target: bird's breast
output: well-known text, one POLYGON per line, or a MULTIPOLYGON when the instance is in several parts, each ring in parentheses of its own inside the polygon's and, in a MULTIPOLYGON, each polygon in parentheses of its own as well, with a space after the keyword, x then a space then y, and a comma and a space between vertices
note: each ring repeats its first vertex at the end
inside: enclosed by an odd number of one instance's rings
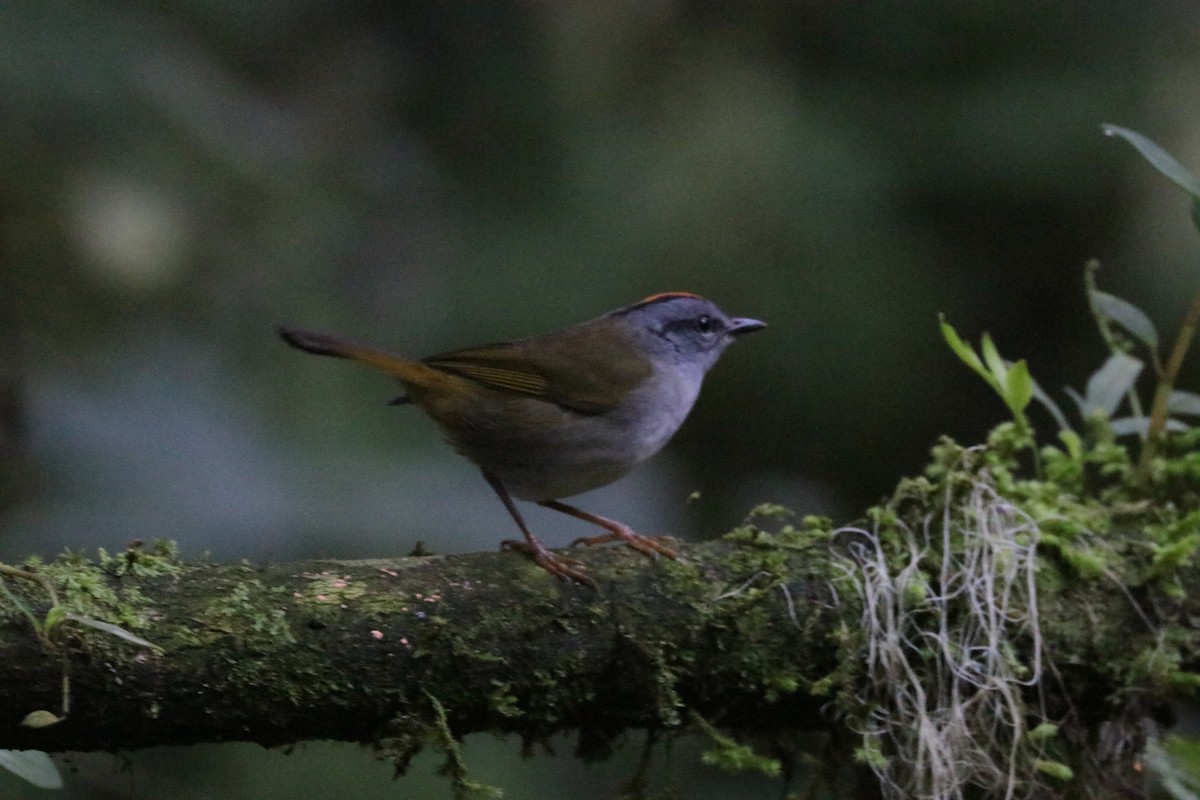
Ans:
POLYGON ((698 385, 693 389, 684 381, 665 379, 656 374, 608 410, 597 414, 585 414, 536 398, 491 391, 455 409, 451 416, 428 409, 456 450, 500 481, 517 498, 536 501, 563 498, 606 485, 622 477, 636 465, 659 451, 683 423, 698 394, 698 385))

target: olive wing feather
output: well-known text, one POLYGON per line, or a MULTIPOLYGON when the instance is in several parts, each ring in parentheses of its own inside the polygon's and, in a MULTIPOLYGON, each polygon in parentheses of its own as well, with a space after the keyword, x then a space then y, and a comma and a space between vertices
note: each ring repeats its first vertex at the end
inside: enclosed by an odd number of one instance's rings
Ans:
POLYGON ((622 398, 650 376, 652 372, 648 359, 638 351, 631 337, 609 330, 603 331, 584 325, 518 341, 485 345, 452 351, 421 359, 429 366, 471 379, 491 388, 537 397, 584 414, 599 414, 611 410, 622 398))

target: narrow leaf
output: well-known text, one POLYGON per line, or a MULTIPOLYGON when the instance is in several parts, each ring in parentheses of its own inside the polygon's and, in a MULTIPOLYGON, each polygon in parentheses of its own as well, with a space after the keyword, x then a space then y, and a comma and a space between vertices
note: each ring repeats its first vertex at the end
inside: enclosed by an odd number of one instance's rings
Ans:
POLYGON ((1150 318, 1137 306, 1117 296, 1098 290, 1093 290, 1091 294, 1094 304, 1106 317, 1119 325, 1152 350, 1157 350, 1159 341, 1157 330, 1150 318))
POLYGON ((6 769, 36 787, 43 789, 63 789, 63 782, 57 767, 46 752, 35 750, 22 751, 12 750, 0 750, 0 768, 6 769))
POLYGON ((976 372, 990 384, 994 385, 993 379, 972 347, 961 339, 954 328, 941 318, 940 325, 944 338, 955 354, 969 367, 976 372))
POLYGON ((1171 390, 1168 399, 1167 407, 1169 413, 1190 416, 1200 416, 1200 394, 1184 390, 1171 390))
POLYGON ((1117 352, 1111 355, 1101 367, 1089 378, 1085 395, 1086 415, 1100 410, 1105 416, 1111 417, 1133 386, 1144 365, 1141 360, 1124 353, 1117 352))
POLYGON ((1011 365, 1008 369, 1006 379, 1006 392, 1005 399, 1010 408, 1015 414, 1019 414, 1025 410, 1034 396, 1033 381, 1026 361, 1022 359, 1011 365))
POLYGON ((1038 402, 1042 404, 1054 419, 1060 430, 1064 432, 1072 430, 1068 422, 1064 413, 1059 406, 1040 385, 1038 382, 1031 377, 1033 396, 1038 402))
POLYGON ((1065 386, 1064 391, 1073 401, 1076 405, 1079 416, 1084 419, 1088 416, 1086 399, 1081 395, 1073 387, 1065 386))
POLYGON ((1200 198, 1200 181, 1173 157, 1153 141, 1141 134, 1129 129, 1104 123, 1101 127, 1105 135, 1123 138, 1136 148, 1147 161, 1158 171, 1194 198, 1200 198))
POLYGON ((162 648, 114 624, 79 615, 72 612, 67 612, 66 617, 72 621, 104 632, 145 648, 161 651, 162 648))
POLYGON ((48 634, 52 632, 62 621, 68 612, 66 608, 60 605, 55 605, 48 610, 43 625, 44 631, 48 634))
POLYGON ((1034 742, 1041 742, 1055 737, 1058 733, 1058 726, 1052 723, 1044 722, 1026 733, 1027 740, 1034 742))
POLYGON ((1072 779, 1074 774, 1070 767, 1060 762, 1051 760, 1039 759, 1034 759, 1033 764, 1036 770, 1062 781, 1068 781, 1072 779))
POLYGON ((998 351, 992 339, 988 333, 984 333, 981 338, 981 349, 984 360, 989 370, 995 378, 998 385, 1002 387, 1006 386, 1008 368, 998 351))
MULTIPOLYGON (((1110 427, 1114 434, 1118 436, 1133 434, 1146 435, 1149 427, 1149 419, 1145 417, 1122 417, 1110 421, 1110 427)), ((1173 418, 1169 418, 1166 422, 1166 430, 1171 432, 1180 433, 1190 430, 1189 426, 1173 418)))
POLYGON ((1081 437, 1074 430, 1068 429, 1061 429, 1058 434, 1059 438, 1067 448, 1067 452, 1073 460, 1077 462, 1082 461, 1083 453, 1083 447, 1081 437))

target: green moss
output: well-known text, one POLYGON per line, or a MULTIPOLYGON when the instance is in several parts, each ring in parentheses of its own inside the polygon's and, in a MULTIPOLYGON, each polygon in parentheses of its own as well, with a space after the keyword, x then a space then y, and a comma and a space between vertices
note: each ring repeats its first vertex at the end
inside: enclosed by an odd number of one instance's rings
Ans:
POLYGON ((256 649, 272 649, 280 643, 291 644, 296 642, 284 609, 270 606, 279 604, 286 596, 280 588, 268 588, 259 579, 249 579, 231 585, 223 596, 213 601, 200 613, 198 621, 216 635, 232 635, 240 648, 251 650, 256 649))
POLYGON ((459 744, 450 729, 445 708, 436 696, 426 692, 425 696, 432 706, 435 716, 435 721, 431 728, 446 756, 446 760, 439 771, 450 779, 454 800, 466 800, 474 797, 493 798, 497 800, 503 797, 503 792, 498 788, 469 780, 467 767, 459 744))
POLYGON ((133 545, 122 552, 111 556, 102 548, 98 549, 100 569, 110 574, 119 577, 126 575, 141 577, 178 576, 182 571, 177 544, 171 540, 157 539, 148 547, 133 545))
POLYGON ((113 575, 100 564, 91 561, 78 552, 67 551, 56 560, 38 567, 37 571, 49 578, 58 591, 60 603, 69 610, 81 616, 112 623, 130 630, 146 630, 150 628, 153 609, 150 602, 134 582, 112 581, 113 575))
POLYGON ((397 775, 406 771, 413 758, 435 739, 436 733, 434 726, 416 712, 405 712, 394 716, 389 720, 373 744, 376 756, 395 765, 397 775))
POLYGON ((493 689, 488 698, 488 703, 495 712, 505 717, 517 718, 523 715, 518 703, 518 699, 512 691, 511 683, 493 679, 491 682, 493 689))
POLYGON ((1193 557, 1200 546, 1200 511, 1194 511, 1165 524, 1146 525, 1144 529, 1150 547, 1151 555, 1150 576, 1161 577, 1193 565, 1193 557))

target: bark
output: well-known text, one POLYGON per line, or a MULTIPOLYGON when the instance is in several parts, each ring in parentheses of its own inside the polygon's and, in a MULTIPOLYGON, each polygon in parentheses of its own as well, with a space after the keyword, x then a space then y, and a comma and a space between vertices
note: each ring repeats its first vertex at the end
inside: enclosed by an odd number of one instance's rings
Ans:
MULTIPOLYGON (((836 669, 836 621, 829 583, 811 547, 764 537, 740 544, 726 541, 688 547, 679 561, 652 561, 623 547, 580 553, 599 588, 560 583, 515 553, 498 553, 361 562, 316 561, 269 566, 173 564, 169 558, 137 549, 92 563, 74 557, 34 568, 57 585, 61 602, 81 616, 118 623, 162 649, 154 650, 69 620, 51 631, 52 648, 39 640, 28 620, 0 595, 0 748, 55 751, 124 749, 153 745, 242 740, 274 745, 315 738, 376 742, 403 763, 435 730, 439 703, 455 736, 477 731, 514 732, 533 742, 559 730, 578 729, 583 749, 602 754, 606 741, 627 728, 677 727, 686 708, 725 728, 765 731, 817 720, 822 699, 802 689, 836 669), (32 710, 60 711, 64 663, 70 686, 70 709, 61 723, 33 729, 18 724, 32 710)), ((38 583, 7 579, 6 584, 38 618, 49 604, 38 583)))

